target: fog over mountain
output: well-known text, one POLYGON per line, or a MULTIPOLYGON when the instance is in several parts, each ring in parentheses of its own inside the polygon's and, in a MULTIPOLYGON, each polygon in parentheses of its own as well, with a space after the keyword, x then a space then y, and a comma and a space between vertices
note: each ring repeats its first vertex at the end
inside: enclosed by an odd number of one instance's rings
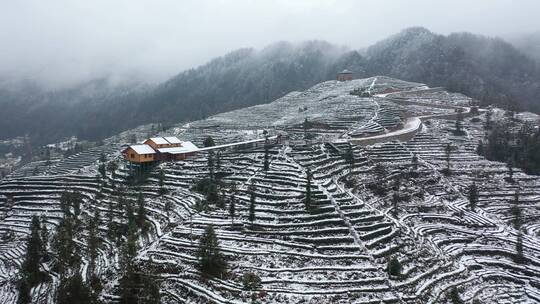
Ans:
POLYGON ((80 138, 96 140, 139 125, 149 123, 169 124, 203 118, 218 113, 243 107, 270 102, 292 91, 302 90, 322 81, 334 79, 337 72, 346 68, 354 71, 357 78, 384 75, 427 84, 431 86, 443 86, 453 91, 464 93, 479 100, 484 104, 493 104, 508 108, 540 111, 540 70, 538 63, 503 40, 466 33, 440 35, 421 27, 413 27, 399 32, 361 51, 354 50, 322 41, 309 41, 301 43, 278 42, 261 49, 243 48, 216 58, 197 68, 187 70, 157 85, 111 85, 107 79, 94 80, 68 89, 44 91, 31 83, 22 84, 17 90, 9 89, 0 90, 0 94, 3 110, 0 114, 0 138, 9 138, 27 134, 40 143, 52 141, 74 135, 80 138))
POLYGON ((0 5, 0 82, 24 79, 35 81, 38 85, 55 89, 64 88, 96 79, 109 78, 113 83, 139 81, 158 83, 164 81, 180 72, 200 65, 214 58, 242 47, 262 48, 277 41, 289 41, 324 40, 337 45, 346 45, 353 49, 364 48, 407 27, 421 25, 437 33, 470 32, 495 37, 509 33, 526 33, 540 29, 540 21, 536 15, 540 8, 540 2, 532 0, 519 1, 519 10, 515 1, 504 0, 486 1, 438 1, 436 6, 429 0, 404 1, 380 0, 357 1, 349 0, 251 1, 247 0, 229 1, 192 0, 184 1, 105 1, 45 1, 31 0, 27 1, 3 1, 0 5))

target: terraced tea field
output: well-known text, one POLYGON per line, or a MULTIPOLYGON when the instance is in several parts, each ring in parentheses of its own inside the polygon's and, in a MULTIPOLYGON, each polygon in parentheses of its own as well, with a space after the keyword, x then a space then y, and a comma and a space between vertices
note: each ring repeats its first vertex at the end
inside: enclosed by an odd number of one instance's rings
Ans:
MULTIPOLYGON (((201 207, 206 197, 192 188, 201 180, 210 176, 207 153, 200 153, 193 159, 158 164, 145 181, 135 186, 128 183, 129 168, 118 153, 125 137, 119 136, 107 140, 107 146, 93 148, 53 164, 30 177, 29 168, 16 171, 0 183, 0 303, 17 303, 17 291, 14 283, 26 249, 26 240, 32 215, 45 216, 49 229, 54 230, 62 215, 59 200, 63 192, 76 190, 82 194, 81 218, 88 219, 98 208, 102 215, 98 233, 102 243, 98 255, 97 272, 105 283, 99 299, 113 303, 118 301, 119 244, 108 239, 109 219, 120 225, 127 220, 121 203, 143 193, 150 229, 139 237, 137 262, 158 269, 155 279, 161 282, 160 292, 162 303, 338 303, 452 303, 450 295, 455 286, 461 299, 469 303, 540 303, 540 272, 539 221, 540 179, 516 169, 512 183, 505 180, 507 165, 486 160, 475 152, 478 141, 484 138, 483 112, 474 120, 467 117, 463 123, 464 135, 458 137, 451 132, 455 120, 448 120, 458 108, 469 109, 473 101, 465 96, 385 77, 375 77, 347 82, 327 81, 303 92, 292 92, 272 103, 221 114, 203 120, 175 126, 167 133, 200 145, 208 135, 220 144, 261 137, 264 129, 271 134, 283 134, 285 141, 268 147, 268 170, 264 168, 265 150, 260 148, 221 151, 215 170, 220 177, 219 194, 224 204, 201 207), (197 267, 197 249, 203 232, 209 224, 214 227, 223 254, 228 264, 228 273, 220 277, 203 278, 197 267), (519 189, 519 206, 523 215, 523 261, 516 261, 516 241, 518 233, 513 223, 512 202, 519 189), (408 119, 421 116, 422 126, 407 133, 413 139, 388 141, 384 135, 404 129, 408 119), (479 187, 479 200, 474 212, 468 205, 466 189, 473 182, 479 187), (261 286, 255 290, 245 289, 242 279, 245 273, 254 273, 261 278, 261 286), (348 142, 371 136, 381 136, 377 143, 365 146, 353 145, 348 142), (399 276, 388 273, 388 263, 397 258, 402 268, 399 276), (369 98, 350 94, 356 88, 372 93, 369 98), (250 221, 250 205, 255 197, 254 220, 250 221), (231 201, 235 201, 236 211, 233 217, 228 211, 231 201), (307 207, 308 173, 312 203, 307 207), (104 178, 99 172, 99 165, 107 166, 104 178), (449 156, 446 151, 448 143, 453 148, 449 156), (398 93, 381 93, 389 89, 398 93), (451 174, 444 173, 449 165, 451 174)), ((31 289, 35 303, 53 303, 58 281, 57 273, 45 261, 42 266, 52 279, 31 289)), ((88 262, 85 241, 88 232, 83 228, 77 238, 83 260, 80 271, 87 272, 88 262)))

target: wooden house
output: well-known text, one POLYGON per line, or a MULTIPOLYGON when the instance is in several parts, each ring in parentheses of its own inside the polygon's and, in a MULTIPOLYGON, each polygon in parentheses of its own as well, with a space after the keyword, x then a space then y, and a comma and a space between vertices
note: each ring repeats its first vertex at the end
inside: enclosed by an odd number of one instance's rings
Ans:
POLYGON ((340 81, 349 81, 353 79, 353 72, 346 69, 337 74, 337 80, 340 81))
POLYGON ((151 146, 147 144, 140 144, 138 145, 132 145, 123 150, 122 154, 126 160, 136 163, 141 163, 152 162, 157 160, 157 154, 155 150, 151 146))
POLYGON ((150 138, 145 141, 144 140, 144 144, 151 146, 152 148, 158 150, 156 149, 171 147, 179 147, 182 143, 178 138, 174 137, 152 137, 154 138, 150 138))

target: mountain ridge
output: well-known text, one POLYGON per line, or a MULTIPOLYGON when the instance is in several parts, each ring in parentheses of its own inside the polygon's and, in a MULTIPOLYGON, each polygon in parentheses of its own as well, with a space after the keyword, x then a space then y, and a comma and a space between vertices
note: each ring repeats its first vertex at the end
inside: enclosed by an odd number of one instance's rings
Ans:
POLYGON ((33 102, 32 111, 26 112, 28 108, 18 107, 6 112, 0 121, 0 138, 9 138, 28 134, 37 141, 50 142, 72 135, 87 139, 96 140, 145 123, 159 123, 167 124, 204 118, 211 115, 252 105, 267 103, 292 91, 303 90, 319 82, 335 78, 335 73, 345 68, 355 71, 355 78, 364 78, 374 75, 384 75, 410 81, 426 83, 431 86, 444 86, 450 90, 466 94, 481 100, 486 104, 491 103, 506 107, 510 106, 538 112, 540 107, 535 96, 540 96, 540 69, 537 63, 503 40, 466 33, 439 35, 421 27, 412 27, 391 36, 367 48, 364 56, 359 50, 352 50, 323 41, 311 41, 300 43, 278 42, 260 50, 249 48, 240 49, 214 59, 203 65, 180 73, 162 83, 147 89, 126 89, 101 98, 83 98, 83 89, 73 99, 65 91, 45 94, 45 97, 12 96, 1 92, 0 100, 24 101, 26 105, 33 102), (62 103, 56 99, 63 94, 67 94, 62 103), (66 100, 76 101, 68 104, 66 100))

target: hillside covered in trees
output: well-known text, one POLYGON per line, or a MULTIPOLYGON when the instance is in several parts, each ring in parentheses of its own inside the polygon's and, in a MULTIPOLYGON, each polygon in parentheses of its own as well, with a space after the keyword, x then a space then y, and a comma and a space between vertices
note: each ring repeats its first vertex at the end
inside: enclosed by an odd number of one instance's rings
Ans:
POLYGON ((52 92, 26 86, 20 89, 0 89, 0 103, 4 109, 0 114, 0 138, 10 138, 27 134, 37 143, 51 142, 72 135, 91 140, 99 139, 145 123, 158 122, 166 124, 203 118, 217 113, 252 105, 267 103, 291 91, 302 90, 322 81, 335 78, 336 72, 346 68, 354 71, 357 78, 384 75, 427 84, 431 86, 443 86, 452 91, 464 93, 485 103, 540 112, 540 104, 537 99, 540 94, 540 69, 535 61, 504 41, 465 33, 452 34, 447 36, 437 35, 423 28, 409 28, 362 51, 350 50, 321 41, 313 41, 297 44, 279 42, 261 50, 241 49, 215 59, 200 67, 182 72, 165 82, 154 87, 117 88, 95 85, 85 86, 52 92))

